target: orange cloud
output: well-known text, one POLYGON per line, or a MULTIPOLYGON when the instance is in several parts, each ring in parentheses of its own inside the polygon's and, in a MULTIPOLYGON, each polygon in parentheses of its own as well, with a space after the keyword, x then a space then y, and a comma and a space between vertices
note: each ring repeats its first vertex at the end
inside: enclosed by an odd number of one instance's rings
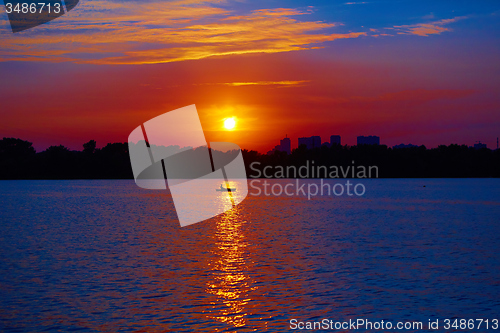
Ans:
MULTIPOLYGON (((190 85, 199 86, 228 86, 232 87, 251 86, 265 86, 288 87, 301 87, 306 84, 311 82, 311 80, 299 80, 295 81, 287 80, 281 81, 257 81, 235 82, 209 83, 196 83, 190 85)), ((179 87, 179 85, 170 85, 167 87, 179 87)), ((149 86, 148 84, 143 86, 149 86)))
POLYGON ((272 86, 272 85, 279 86, 295 86, 302 85, 306 83, 310 82, 310 80, 302 80, 300 81, 268 81, 246 82, 239 82, 223 83, 223 85, 234 86, 244 86, 253 85, 272 86))
POLYGON ((322 43, 344 38, 355 38, 367 34, 363 32, 354 32, 342 34, 318 33, 322 30, 335 27, 336 23, 328 23, 317 21, 302 22, 291 16, 311 14, 311 6, 304 10, 285 8, 255 10, 245 15, 234 16, 228 11, 215 6, 219 1, 205 1, 185 0, 170 2, 151 2, 138 4, 137 2, 115 2, 98 0, 84 2, 62 18, 45 25, 15 35, 4 33, 0 35, 0 60, 48 61, 53 62, 71 61, 79 63, 108 64, 129 64, 160 63, 198 59, 216 56, 255 53, 273 53, 320 48, 322 43))
POLYGON ((398 32, 398 34, 409 34, 421 36, 428 36, 434 34, 440 34, 446 31, 451 31, 452 29, 443 26, 467 18, 462 16, 463 17, 457 17, 450 19, 444 19, 428 23, 421 23, 412 25, 408 25, 394 26, 394 27, 398 32))

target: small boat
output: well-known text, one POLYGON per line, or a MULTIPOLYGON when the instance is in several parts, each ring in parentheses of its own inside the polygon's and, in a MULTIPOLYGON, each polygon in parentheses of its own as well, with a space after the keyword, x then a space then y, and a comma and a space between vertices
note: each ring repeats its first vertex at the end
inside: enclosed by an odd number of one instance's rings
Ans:
POLYGON ((236 190, 236 188, 228 188, 224 187, 220 186, 222 187, 216 189, 216 191, 223 192, 235 192, 236 190))
POLYGON ((216 189, 216 191, 225 192, 235 192, 236 190, 236 188, 225 188, 223 189, 216 189))

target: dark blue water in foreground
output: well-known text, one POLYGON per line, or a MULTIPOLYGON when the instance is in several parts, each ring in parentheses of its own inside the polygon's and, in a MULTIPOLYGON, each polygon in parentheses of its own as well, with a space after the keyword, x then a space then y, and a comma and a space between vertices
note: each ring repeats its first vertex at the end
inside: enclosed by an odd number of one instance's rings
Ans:
POLYGON ((168 193, 140 189, 131 181, 0 181, 0 332, 144 332, 289 331, 289 320, 316 321, 326 318, 336 321, 363 318, 375 321, 423 321, 451 318, 500 318, 500 179, 495 179, 433 180, 365 180, 366 194, 362 197, 317 197, 310 200, 299 197, 249 197, 233 210, 213 219, 184 228, 179 227, 171 198, 168 193))

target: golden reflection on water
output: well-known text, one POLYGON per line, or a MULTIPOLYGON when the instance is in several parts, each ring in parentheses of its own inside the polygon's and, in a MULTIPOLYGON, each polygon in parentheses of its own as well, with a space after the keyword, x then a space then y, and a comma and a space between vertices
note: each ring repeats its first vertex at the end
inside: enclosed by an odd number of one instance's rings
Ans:
POLYGON ((212 276, 207 285, 206 292, 216 297, 216 301, 211 303, 213 306, 208 317, 221 322, 232 325, 235 327, 241 327, 247 325, 247 304, 251 301, 249 293, 257 288, 248 273, 248 256, 246 249, 249 243, 244 232, 244 225, 247 223, 242 218, 239 206, 234 206, 234 202, 233 195, 238 195, 237 191, 236 193, 226 193, 220 195, 220 203, 229 210, 218 218, 216 224, 215 245, 212 251, 216 259, 209 263, 212 276))

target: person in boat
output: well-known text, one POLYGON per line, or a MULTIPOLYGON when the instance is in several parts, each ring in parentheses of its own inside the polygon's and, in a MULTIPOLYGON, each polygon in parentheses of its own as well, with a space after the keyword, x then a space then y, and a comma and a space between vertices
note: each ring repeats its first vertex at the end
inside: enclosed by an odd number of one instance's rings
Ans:
POLYGON ((223 189, 223 187, 221 183, 220 188, 222 191, 223 189))

